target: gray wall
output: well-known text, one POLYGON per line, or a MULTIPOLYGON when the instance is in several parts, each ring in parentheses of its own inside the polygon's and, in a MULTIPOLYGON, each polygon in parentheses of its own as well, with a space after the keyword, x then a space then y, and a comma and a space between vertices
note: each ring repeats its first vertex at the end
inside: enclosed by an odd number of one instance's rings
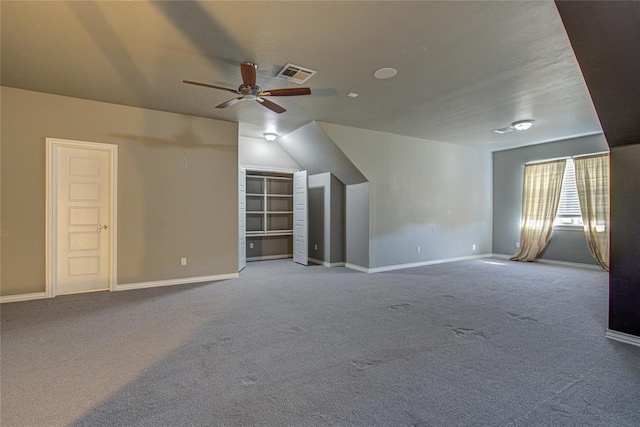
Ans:
POLYGON ((264 139, 255 138, 243 136, 238 136, 238 164, 248 169, 258 169, 296 171, 301 169, 299 165, 274 141, 269 142, 264 139))
POLYGON ((2 127, 1 132, 1 203, 2 235, 0 245, 2 295, 44 292, 45 286, 45 137, 118 144, 118 284, 222 274, 236 273, 238 260, 237 179, 237 123, 188 116, 2 87, 1 92, 2 127), (188 257, 188 266, 180 266, 180 257, 188 257), (182 167, 183 158, 189 163, 187 168, 182 167))
POLYGON ((366 268, 370 267, 370 245, 369 200, 369 183, 364 183, 360 184, 347 185, 345 189, 345 262, 349 264, 366 268))
POLYGON ((322 174, 308 175, 308 232, 309 246, 308 251, 309 257, 322 261, 329 261, 330 257, 330 172, 322 174))
POLYGON ((344 224, 345 218, 344 216, 345 208, 344 204, 345 200, 345 187, 343 183, 338 180, 335 176, 331 175, 330 178, 330 239, 331 245, 329 262, 333 263, 344 262, 344 255, 345 237, 344 224))
POLYGON ((248 236, 246 239, 246 256, 248 261, 257 260, 270 257, 285 257, 293 255, 293 238, 290 236, 248 236))
POLYGON ((609 308, 609 328, 618 331, 634 335, 640 336, 640 312, 638 303, 640 298, 640 157, 640 144, 631 144, 611 147, 611 234, 609 308))
MULTIPOLYGON (((491 152, 485 150, 324 123, 318 123, 321 127, 364 175, 369 179, 369 207, 370 249, 369 267, 380 267, 445 259, 491 253, 492 195, 491 152)), ((347 186, 347 236, 349 240, 349 227, 355 219, 350 215, 349 186, 347 186)), ((347 260, 350 245, 347 240, 347 260)))
POLYGON ((308 179, 309 199, 309 256, 318 260, 333 263, 344 262, 344 243, 345 239, 344 230, 344 186, 339 180, 329 173, 310 175, 308 179))
MULTIPOLYGON (((516 251, 515 245, 520 239, 520 225, 522 209, 523 174, 525 162, 598 152, 608 151, 608 146, 603 135, 599 134, 548 143, 495 152, 493 154, 493 253, 511 255, 516 251)), ((581 228, 574 230, 554 230, 548 246, 542 255, 542 259, 591 264, 596 264, 589 251, 583 232, 581 228)))

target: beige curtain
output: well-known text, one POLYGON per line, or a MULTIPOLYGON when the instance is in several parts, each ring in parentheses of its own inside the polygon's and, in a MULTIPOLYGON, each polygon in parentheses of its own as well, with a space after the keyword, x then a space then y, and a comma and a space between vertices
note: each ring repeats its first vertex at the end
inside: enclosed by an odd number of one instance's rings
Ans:
POLYGON ((544 249, 548 242, 558 207, 566 161, 561 160, 535 164, 525 165, 520 246, 520 250, 509 259, 518 261, 533 261, 544 249))
POLYGON ((574 158, 576 182, 585 233, 590 251, 597 262, 604 270, 609 271, 609 154, 574 158))

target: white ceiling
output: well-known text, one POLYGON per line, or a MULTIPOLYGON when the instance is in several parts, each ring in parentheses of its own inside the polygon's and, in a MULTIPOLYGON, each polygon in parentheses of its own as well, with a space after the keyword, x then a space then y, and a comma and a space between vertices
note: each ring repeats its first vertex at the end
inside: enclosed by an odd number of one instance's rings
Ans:
POLYGON ((1 2, 1 84, 7 86, 171 112, 241 122, 244 135, 260 137, 267 129, 283 134, 314 120, 464 145, 501 149, 602 132, 600 125, 554 3, 550 1, 408 1, 216 2, 110 2, 1 2), (280 116, 254 102, 244 102, 223 110, 213 107, 234 96, 230 93, 180 83, 184 78, 236 89, 241 82, 239 62, 250 61, 259 64, 258 83, 263 89, 298 86, 273 76, 288 62, 314 69, 318 73, 304 84, 312 88, 312 96, 271 98, 289 110, 280 116), (537 121, 532 130, 498 135, 490 131, 528 117, 537 121), (399 74, 391 80, 376 80, 372 73, 380 67, 395 67, 399 74), (347 92, 358 92, 358 98, 346 97, 347 92))

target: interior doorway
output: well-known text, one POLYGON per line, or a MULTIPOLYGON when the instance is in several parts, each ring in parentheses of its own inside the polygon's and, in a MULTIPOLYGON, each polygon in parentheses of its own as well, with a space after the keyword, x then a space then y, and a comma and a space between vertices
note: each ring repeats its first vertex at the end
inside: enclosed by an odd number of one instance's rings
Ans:
POLYGON ((278 171, 259 169, 248 169, 239 165, 239 270, 245 268, 247 261, 254 261, 291 258, 296 262, 304 265, 308 265, 307 247, 308 243, 307 182, 307 171, 278 171))
POLYGON ((108 290, 115 290, 116 283, 117 217, 116 203, 117 199, 117 145, 47 138, 47 174, 46 241, 46 296, 53 297, 57 295, 108 290))

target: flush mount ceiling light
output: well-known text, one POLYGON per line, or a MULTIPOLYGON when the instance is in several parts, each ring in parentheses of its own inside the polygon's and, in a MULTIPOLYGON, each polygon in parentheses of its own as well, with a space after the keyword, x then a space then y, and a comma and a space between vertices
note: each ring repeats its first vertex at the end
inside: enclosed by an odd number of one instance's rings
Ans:
POLYGON ((503 128, 491 130, 495 133, 502 134, 517 131, 523 131, 527 130, 532 127, 535 122, 536 121, 529 119, 523 120, 512 122, 511 126, 503 128))
POLYGON ((529 119, 525 120, 516 121, 511 124, 512 128, 519 131, 523 131, 527 130, 533 126, 534 122, 534 120, 529 119))
POLYGON ((347 97, 354 98, 358 97, 358 93, 350 92, 346 94, 347 97))
POLYGON ((264 133, 263 136, 265 139, 266 140, 270 142, 275 140, 278 136, 276 133, 268 132, 266 133, 264 133))
POLYGON ((397 70, 393 68, 381 68, 374 72, 374 77, 378 79, 388 79, 393 77, 397 74, 397 70))

